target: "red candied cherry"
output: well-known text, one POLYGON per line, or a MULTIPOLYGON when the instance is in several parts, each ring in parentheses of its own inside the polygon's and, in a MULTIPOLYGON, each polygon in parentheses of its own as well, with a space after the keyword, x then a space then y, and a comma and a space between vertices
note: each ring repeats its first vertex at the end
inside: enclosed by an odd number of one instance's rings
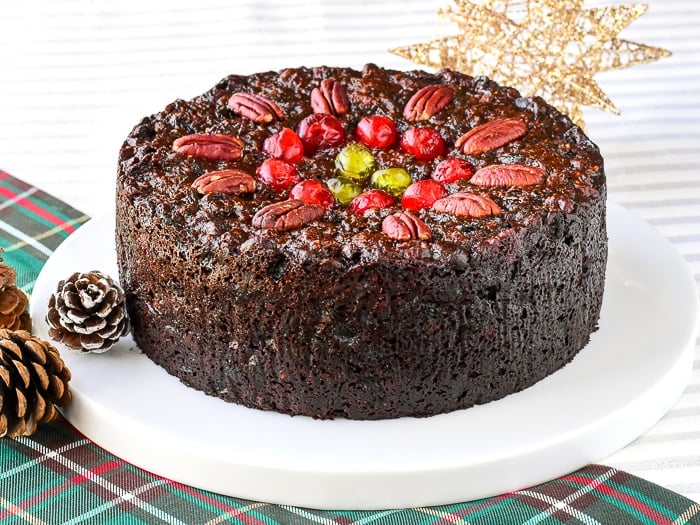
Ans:
POLYGON ((449 183, 462 179, 470 179, 475 172, 473 165, 463 159, 455 158, 450 158, 442 161, 435 167, 430 177, 438 182, 449 183))
POLYGON ((431 179, 416 181, 408 187, 403 194, 401 202, 402 208, 410 210, 417 211, 421 209, 428 208, 432 206, 434 202, 446 196, 447 192, 441 183, 431 179))
POLYGON ((307 179, 296 184, 292 189, 289 196, 290 199, 297 199, 309 204, 315 204, 323 206, 328 209, 336 202, 334 196, 324 183, 316 179, 307 179))
POLYGON ((410 127, 402 136, 400 142, 401 149, 410 154, 414 155, 417 160, 431 160, 443 154, 446 148, 444 140, 440 134, 436 129, 429 127, 410 127))
POLYGON ((260 181, 269 187, 275 192, 280 193, 290 188, 302 180, 301 176, 294 165, 281 159, 271 158, 266 160, 257 168, 256 173, 260 181))
POLYGON ((272 157, 281 159, 291 163, 296 163, 304 156, 304 147, 302 142, 298 135, 290 128, 284 128, 279 132, 274 134, 266 138, 263 144, 263 151, 272 157))
POLYGON ((358 123, 356 129, 356 135, 359 141, 372 148, 378 148, 383 149, 391 146, 397 141, 397 132, 395 124, 390 118, 380 115, 376 115, 362 118, 358 123))
POLYGON ((363 214, 371 209, 379 208, 379 209, 388 207, 394 204, 394 198, 389 194, 381 190, 370 189, 355 197, 350 203, 348 207, 348 212, 365 215, 363 214))
POLYGON ((304 146, 305 151, 309 156, 321 149, 325 149, 340 146, 345 143, 345 131, 342 124, 338 118, 333 115, 324 113, 314 113, 301 121, 298 126, 297 132, 304 146))

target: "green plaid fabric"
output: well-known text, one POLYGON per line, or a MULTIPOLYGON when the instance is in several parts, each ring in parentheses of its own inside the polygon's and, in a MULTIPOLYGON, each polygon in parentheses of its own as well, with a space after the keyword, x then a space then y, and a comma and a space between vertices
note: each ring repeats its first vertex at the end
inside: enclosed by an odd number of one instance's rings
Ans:
MULTIPOLYGON (((354 525, 579 524, 700 524, 700 505, 682 496, 627 473, 603 465, 590 465, 578 471, 541 485, 491 498, 443 506, 373 511, 322 511, 256 502, 218 495, 174 482, 142 470, 123 461, 89 441, 62 418, 54 423, 40 427, 32 437, 0 440, 0 524, 199 524, 294 525, 305 524, 354 525)), ((18 284, 29 293, 43 264, 57 245, 89 218, 60 201, 0 171, 0 243, 5 261, 18 271, 18 284)))
POLYGON ((0 170, 0 245, 4 250, 3 259, 17 271, 19 286, 29 294, 44 263, 60 243, 64 240, 89 218, 61 201, 34 187, 0 170))

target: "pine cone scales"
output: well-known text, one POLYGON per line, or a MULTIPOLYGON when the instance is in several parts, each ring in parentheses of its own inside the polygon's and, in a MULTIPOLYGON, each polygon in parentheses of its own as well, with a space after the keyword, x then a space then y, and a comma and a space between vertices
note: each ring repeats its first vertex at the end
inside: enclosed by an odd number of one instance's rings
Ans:
POLYGON ((47 342, 34 337, 28 332, 22 330, 14 331, 0 328, 0 437, 7 437, 27 436, 33 433, 38 424, 53 421, 58 414, 54 405, 62 406, 71 401, 71 393, 68 386, 71 376, 69 369, 65 366, 57 350, 47 342))
POLYGON ((69 278, 58 283, 56 292, 51 296, 46 320, 49 325, 49 335, 71 348, 85 352, 103 352, 110 348, 117 340, 128 332, 130 327, 124 300, 124 292, 110 277, 98 271, 84 273, 75 272, 69 278))
POLYGON ((0 264, 0 328, 5 328, 13 330, 23 329, 24 330, 29 330, 31 325, 30 315, 27 311, 28 301, 27 295, 19 288, 15 285, 16 273, 14 269, 4 264, 0 264))
POLYGON ((10 286, 14 284, 16 279, 16 272, 13 268, 9 266, 4 264, 0 264, 0 289, 2 289, 6 286, 10 286))

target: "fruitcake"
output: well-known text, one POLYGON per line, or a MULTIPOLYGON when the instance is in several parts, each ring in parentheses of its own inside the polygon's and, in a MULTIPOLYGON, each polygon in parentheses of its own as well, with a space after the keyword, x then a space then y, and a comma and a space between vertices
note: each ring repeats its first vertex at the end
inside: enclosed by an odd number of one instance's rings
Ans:
POLYGON ((147 357, 189 386, 245 407, 320 418, 377 419, 430 416, 482 404, 525 389, 571 362, 597 328, 603 294, 607 254, 605 173, 599 149, 571 120, 540 98, 530 98, 483 77, 473 77, 454 71, 394 71, 370 64, 359 70, 342 67, 304 67, 226 77, 205 93, 188 101, 178 99, 136 125, 120 149, 116 198, 116 244, 119 272, 136 341, 147 357))

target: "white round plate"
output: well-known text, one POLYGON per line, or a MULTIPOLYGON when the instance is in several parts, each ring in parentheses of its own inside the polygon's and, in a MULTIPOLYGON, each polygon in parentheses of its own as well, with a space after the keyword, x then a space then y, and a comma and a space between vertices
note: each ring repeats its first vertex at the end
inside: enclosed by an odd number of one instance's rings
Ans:
MULTIPOLYGON (((73 402, 63 411, 68 420, 90 439, 125 460, 164 477, 218 493, 266 502, 327 509, 376 509, 446 504, 491 496, 544 482, 606 457, 650 428, 681 394, 690 377, 699 304, 691 272, 670 244, 650 227, 616 204, 608 205, 610 252, 600 329, 570 365, 524 391, 481 406, 427 418, 404 418, 379 421, 317 420, 249 409, 213 398, 185 386, 141 354, 129 337, 105 354, 77 354, 58 346, 72 373, 73 402)), ((77 271, 101 270, 117 278, 112 217, 90 221, 62 244, 46 264, 34 288, 31 313, 37 336, 48 338, 45 316, 48 300, 58 281, 77 271)))

